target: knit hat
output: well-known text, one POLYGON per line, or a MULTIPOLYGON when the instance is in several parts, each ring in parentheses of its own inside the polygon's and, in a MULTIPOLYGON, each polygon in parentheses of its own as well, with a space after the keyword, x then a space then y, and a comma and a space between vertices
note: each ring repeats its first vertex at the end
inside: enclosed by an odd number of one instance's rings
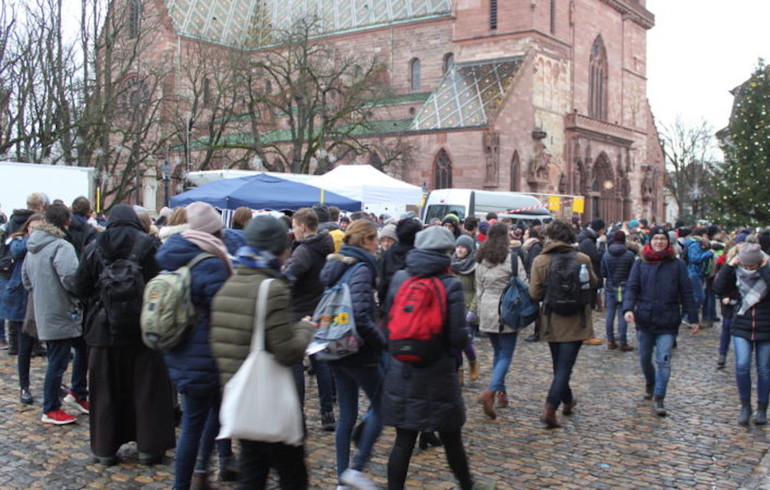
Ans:
POLYGON ((625 234, 622 230, 618 230, 613 233, 611 243, 625 244, 626 238, 625 234))
POLYGON ((489 229, 490 225, 490 223, 485 221, 480 223, 478 229, 479 227, 479 232, 486 235, 489 229))
POLYGON ((246 243, 251 247, 268 251, 277 256, 287 249, 288 245, 288 229, 284 222, 270 215, 264 214, 255 217, 248 223, 244 231, 246 243))
POLYGON ((737 243, 741 243, 746 241, 746 239, 749 235, 749 233, 746 233, 742 231, 736 235, 734 242, 737 244, 737 243))
POLYGON ((745 243, 741 248, 739 252, 739 256, 740 264, 744 266, 752 266, 757 265, 761 263, 763 258, 761 248, 758 243, 745 243))
POLYGON ((629 223, 629 226, 633 228, 639 226, 639 221, 635 220, 631 220, 629 223))
POLYGON ((451 232, 445 228, 438 226, 432 226, 416 234, 415 245, 416 249, 431 250, 435 250, 443 252, 453 251, 455 247, 455 239, 451 232))
POLYGON ((600 218, 594 218, 590 223, 590 227, 592 230, 597 232, 601 230, 606 228, 605 222, 600 218))
POLYGON ((670 246, 671 242, 670 238, 667 231, 662 227, 658 226, 656 226, 650 230, 650 239, 651 241, 653 237, 657 235, 664 235, 668 243, 668 246, 670 246))
POLYGON ((322 223, 330 221, 330 213, 328 208, 329 207, 322 203, 317 203, 312 206, 312 208, 316 213, 318 217, 319 223, 322 223))
POLYGON ((186 206, 187 221, 191 230, 195 230, 213 234, 224 228, 224 224, 220 215, 213 206, 205 202, 197 201, 186 206))
POLYGON ((466 248, 469 252, 475 249, 475 244, 474 239, 467 235, 460 235, 455 242, 456 247, 462 246, 462 247, 466 248))
POLYGON ((390 238, 398 242, 398 236, 396 232, 396 224, 389 224, 385 226, 380 230, 380 239, 385 238, 390 238))
POLYGON ((400 243, 409 246, 414 246, 415 237, 418 232, 422 230, 422 226, 420 222, 413 218, 407 218, 399 221, 396 226, 396 234, 400 243))
POLYGON ((459 226, 460 222, 460 220, 458 216, 454 214, 450 213, 444 217, 442 221, 442 225, 447 223, 451 223, 455 225, 455 226, 459 226))

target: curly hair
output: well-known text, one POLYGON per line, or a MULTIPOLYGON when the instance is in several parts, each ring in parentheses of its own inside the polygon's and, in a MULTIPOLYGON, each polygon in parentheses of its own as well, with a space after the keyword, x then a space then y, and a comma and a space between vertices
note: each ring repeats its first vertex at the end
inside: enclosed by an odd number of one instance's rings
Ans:
POLYGON ((552 240, 554 240, 572 244, 578 240, 574 229, 570 224, 565 221, 560 219, 556 219, 548 224, 545 229, 545 235, 552 240))

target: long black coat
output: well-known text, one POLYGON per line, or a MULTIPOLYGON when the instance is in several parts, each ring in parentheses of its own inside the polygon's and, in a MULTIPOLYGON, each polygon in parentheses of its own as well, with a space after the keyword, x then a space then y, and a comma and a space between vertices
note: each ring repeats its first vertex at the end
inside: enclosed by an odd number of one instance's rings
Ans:
MULTIPOLYGON (((741 315, 737 315, 740 309, 741 301, 735 306, 731 326, 731 335, 744 338, 753 341, 770 341, 770 293, 764 298, 741 315)), ((736 274, 735 267, 726 264, 716 276, 713 287, 716 294, 721 297, 740 297, 736 281, 736 274)), ((765 283, 770 285, 770 266, 766 265, 758 269, 761 276, 765 283)))
MULTIPOLYGON (((463 349, 469 340, 469 331, 465 323, 465 311, 463 291, 460 280, 444 274, 441 279, 447 294, 448 315, 445 326, 446 340, 445 348, 440 358, 425 367, 421 367, 391 359, 385 380, 382 411, 384 424, 406 430, 457 431, 466 423, 465 410, 458 379, 452 349, 463 349)), ((388 294, 387 306, 391 305, 400 285, 410 276, 437 276, 448 272, 450 257, 439 252, 415 249, 407 255, 407 268, 394 276, 388 294)))

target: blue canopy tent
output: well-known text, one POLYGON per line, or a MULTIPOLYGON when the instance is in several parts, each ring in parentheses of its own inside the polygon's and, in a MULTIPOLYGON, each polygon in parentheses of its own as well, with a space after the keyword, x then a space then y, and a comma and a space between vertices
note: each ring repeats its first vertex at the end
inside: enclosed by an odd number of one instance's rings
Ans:
POLYGON ((351 211, 361 210, 361 202, 312 186, 264 174, 255 175, 236 178, 219 180, 187 191, 171 198, 170 203, 172 207, 184 206, 196 201, 206 202, 219 209, 234 209, 244 206, 254 209, 295 210, 304 207, 309 207, 318 202, 323 202, 328 205, 336 206, 342 210, 351 211))

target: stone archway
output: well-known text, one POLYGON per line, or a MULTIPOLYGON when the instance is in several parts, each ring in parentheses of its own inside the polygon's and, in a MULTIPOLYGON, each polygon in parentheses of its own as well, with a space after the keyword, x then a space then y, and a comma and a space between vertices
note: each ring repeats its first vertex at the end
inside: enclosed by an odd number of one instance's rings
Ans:
POLYGON ((452 182, 453 178, 452 171, 452 162, 447 152, 442 148, 437 154, 434 165, 434 189, 452 188, 452 182))
POLYGON ((594 162, 592 189, 592 200, 591 218, 601 217, 606 222, 618 220, 618 215, 614 174, 610 160, 606 153, 601 152, 594 162))

